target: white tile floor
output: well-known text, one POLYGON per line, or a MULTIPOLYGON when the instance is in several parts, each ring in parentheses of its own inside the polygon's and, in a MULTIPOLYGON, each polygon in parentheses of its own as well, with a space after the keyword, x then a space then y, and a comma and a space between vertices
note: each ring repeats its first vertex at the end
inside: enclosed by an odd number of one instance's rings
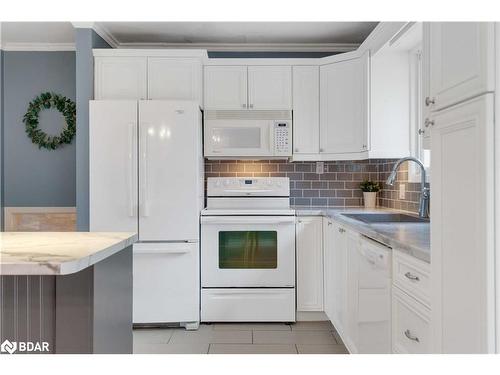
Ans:
POLYGON ((279 323, 229 323, 201 324, 198 331, 187 331, 183 328, 140 328, 134 330, 134 353, 139 354, 347 354, 347 351, 334 327, 327 321, 319 322, 300 322, 288 325, 279 323))

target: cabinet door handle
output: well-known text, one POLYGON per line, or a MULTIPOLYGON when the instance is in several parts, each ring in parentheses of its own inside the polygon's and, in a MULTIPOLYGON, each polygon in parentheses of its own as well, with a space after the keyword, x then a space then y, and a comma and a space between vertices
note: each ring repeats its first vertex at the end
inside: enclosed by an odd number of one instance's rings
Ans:
POLYGON ((321 148, 320 147, 319 152, 324 152, 324 150, 325 149, 321 148))
POLYGON ((412 341, 419 342, 419 338, 415 336, 412 335, 409 329, 408 329, 404 331, 405 336, 410 340, 412 341))
POLYGON ((330 227, 332 224, 332 222, 329 221, 328 224, 330 227))
POLYGON ((403 275, 405 275, 405 277, 413 281, 420 281, 419 277, 415 275, 414 276, 411 272, 407 272, 403 275))
POLYGON ((426 106, 430 106, 431 104, 435 104, 435 98, 426 97, 425 100, 425 104, 426 106))
POLYGON ((254 106, 255 105, 251 104, 250 103, 249 108, 254 108, 254 106))
POLYGON ((242 104, 242 108, 246 108, 246 104, 242 104))
POLYGON ((424 124, 426 128, 430 126, 434 126, 434 121, 427 119, 424 122, 424 124))
POLYGON ((299 150, 300 149, 296 148, 295 147, 294 152, 299 152, 299 150))
POLYGON ((425 134, 425 130, 423 129, 419 129, 418 132, 419 135, 421 135, 425 134))

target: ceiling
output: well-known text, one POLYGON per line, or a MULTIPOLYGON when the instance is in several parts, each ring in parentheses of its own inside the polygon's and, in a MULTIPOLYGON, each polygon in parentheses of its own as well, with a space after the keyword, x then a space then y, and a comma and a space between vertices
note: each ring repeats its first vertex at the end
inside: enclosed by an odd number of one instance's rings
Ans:
POLYGON ((99 24, 103 26, 121 43, 178 43, 182 44, 197 43, 235 43, 240 44, 249 43, 253 44, 284 43, 316 44, 321 43, 361 43, 377 24, 373 22, 229 22, 105 22, 99 24))
MULTIPOLYGON (((99 22, 90 23, 98 33, 112 40, 115 46, 124 47, 140 47, 155 46, 187 48, 191 47, 217 50, 217 47, 238 50, 259 50, 259 47, 269 50, 276 48, 280 50, 301 50, 349 50, 354 48, 364 40, 377 24, 377 22, 99 22)), ((74 45, 74 30, 71 22, 2 22, 2 45, 47 44, 74 45)))

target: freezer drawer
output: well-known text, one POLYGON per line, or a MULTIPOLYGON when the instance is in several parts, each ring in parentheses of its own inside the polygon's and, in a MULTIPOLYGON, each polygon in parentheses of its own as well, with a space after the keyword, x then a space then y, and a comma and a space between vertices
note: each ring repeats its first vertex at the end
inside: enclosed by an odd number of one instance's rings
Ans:
POLYGON ((133 275, 133 324, 188 322, 199 322, 199 243, 136 243, 133 247, 134 256, 133 275))
POLYGON ((201 316, 203 322, 276 322, 291 322, 295 321, 295 288, 289 288, 275 289, 271 288, 261 289, 248 289, 231 288, 227 289, 202 289, 202 305, 201 316))

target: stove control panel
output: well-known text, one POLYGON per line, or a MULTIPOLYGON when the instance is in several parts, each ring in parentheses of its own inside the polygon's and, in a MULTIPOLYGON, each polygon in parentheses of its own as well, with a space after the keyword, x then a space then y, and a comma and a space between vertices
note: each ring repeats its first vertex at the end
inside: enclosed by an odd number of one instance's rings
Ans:
POLYGON ((207 197, 213 197, 236 196, 258 196, 281 197, 289 197, 290 193, 290 183, 288 177, 262 177, 240 178, 209 177, 207 180, 207 197))

